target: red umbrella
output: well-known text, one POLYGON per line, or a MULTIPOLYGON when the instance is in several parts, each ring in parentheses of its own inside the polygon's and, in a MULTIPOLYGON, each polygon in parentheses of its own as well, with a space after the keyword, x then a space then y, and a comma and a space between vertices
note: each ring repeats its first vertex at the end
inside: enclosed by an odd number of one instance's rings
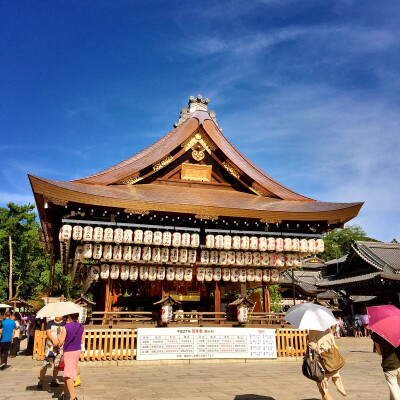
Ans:
POLYGON ((395 347, 400 346, 400 310, 392 305, 383 305, 381 306, 367 307, 367 311, 369 319, 369 328, 390 343, 395 347))

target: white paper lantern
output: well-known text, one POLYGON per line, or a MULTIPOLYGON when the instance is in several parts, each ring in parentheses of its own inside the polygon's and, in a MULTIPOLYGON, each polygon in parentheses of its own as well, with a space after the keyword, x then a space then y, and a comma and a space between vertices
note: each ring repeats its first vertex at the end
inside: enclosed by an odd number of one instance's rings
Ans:
POLYGON ((222 280, 226 282, 229 281, 230 281, 231 275, 230 269, 225 267, 225 268, 222 269, 222 280))
POLYGON ((175 271, 175 280, 178 281, 182 281, 184 277, 184 269, 181 267, 177 267, 175 271))
POLYGON ((102 244, 96 242, 93 248, 93 258, 96 259, 101 259, 102 257, 103 252, 103 248, 102 244))
POLYGON ((195 248, 199 247, 200 243, 200 237, 198 233, 192 233, 191 236, 190 243, 191 247, 195 248))
POLYGON ((300 240, 296 238, 292 239, 292 251, 295 252, 299 252, 300 250, 300 240))
POLYGON ((175 263, 178 262, 179 258, 179 250, 176 248, 172 248, 170 251, 170 261, 175 263))
POLYGON ((181 244, 181 233, 179 232, 173 232, 172 237, 172 246, 177 247, 179 247, 181 244))
POLYGON ((205 278, 205 268, 203 267, 198 267, 196 273, 197 281, 203 282, 205 278))
POLYGON ((211 249, 215 247, 215 239, 214 235, 210 234, 209 234, 207 235, 206 236, 206 248, 210 248, 211 249))
POLYGON ((100 275, 101 279, 108 279, 110 274, 110 268, 108 264, 102 264, 100 270, 100 275))
POLYGON ((232 237, 229 235, 224 235, 223 242, 223 248, 226 250, 230 250, 232 246, 232 237))
POLYGON ((262 236, 258 239, 258 246, 259 250, 263 252, 263 251, 267 251, 267 238, 262 236))
POLYGON ((189 247, 190 245, 190 234, 188 233, 183 233, 181 236, 181 245, 184 247, 189 247))
POLYGON ((280 274, 278 270, 274 269, 272 269, 271 272, 271 281, 274 282, 279 282, 280 276, 280 274))
POLYGON ((125 229, 124 231, 123 238, 123 242, 126 243, 132 243, 133 237, 133 231, 130 229, 125 229))
POLYGON ((111 267, 110 274, 111 279, 113 279, 114 280, 119 278, 119 271, 120 273, 119 266, 117 264, 113 264, 111 267))
POLYGON ((231 271, 231 282, 238 282, 239 276, 239 270, 236 268, 232 268, 231 271))
POLYGON ((83 228, 81 226, 77 225, 73 227, 72 235, 73 239, 74 240, 78 241, 82 240, 83 234, 83 228))
POLYGON ((261 261, 261 265, 266 266, 270 265, 269 264, 269 256, 267 252, 261 252, 260 257, 261 261))
POLYGON ((104 241, 109 243, 113 241, 114 236, 114 232, 113 229, 108 227, 103 230, 103 239, 104 241))
POLYGON ((138 229, 134 231, 134 236, 133 240, 135 244, 139 244, 143 243, 143 230, 139 229, 138 229))
POLYGON ((240 268, 239 271, 239 282, 243 283, 246 282, 247 278, 247 274, 246 269, 242 268, 240 268))
POLYGON ((315 242, 316 253, 323 253, 324 251, 324 240, 322 239, 317 239, 315 242))
POLYGON ((173 267, 167 267, 166 274, 167 281, 173 281, 175 277, 175 268, 173 267))
POLYGON ((115 245, 113 248, 113 259, 117 261, 118 261, 122 259, 122 254, 123 254, 122 250, 122 246, 120 245, 115 245))
POLYGON ((219 252, 216 250, 211 250, 210 253, 210 264, 218 264, 219 260, 219 252))
POLYGON ((134 265, 131 265, 130 268, 129 275, 129 279, 132 281, 136 281, 138 278, 138 266, 134 265))
POLYGON ((91 278, 95 281, 98 281, 99 277, 99 268, 96 264, 96 266, 92 266, 90 270, 90 274, 91 278))
POLYGON ((255 236, 251 236, 250 239, 250 244, 249 246, 251 250, 258 250, 258 238, 255 236))
POLYGON ((270 270, 268 269, 263 269, 262 274, 263 272, 263 282, 270 282, 270 270))
POLYGON ((152 251, 150 247, 149 246, 145 246, 143 249, 142 256, 142 260, 146 261, 150 261, 151 259, 152 251))
POLYGON ((61 241, 67 241, 71 239, 72 233, 72 226, 70 225, 63 225, 60 231, 61 241))
POLYGON ((165 267, 161 266, 158 266, 157 269, 157 280, 161 280, 160 281, 165 279, 165 267))
POLYGON ((242 236, 241 239, 241 249, 243 250, 247 250, 249 249, 250 241, 248 236, 242 236))
POLYGON ((245 260, 244 253, 241 251, 237 251, 239 252, 236 252, 235 256, 235 260, 236 264, 240 266, 243 265, 244 265, 244 258, 245 260))
POLYGON ((158 263, 161 261, 161 249, 158 247, 154 247, 152 250, 152 256, 151 258, 153 262, 158 263))
POLYGON ((214 268, 213 273, 213 280, 216 281, 220 281, 221 279, 221 268, 214 268))
POLYGON ((182 263, 187 263, 188 257, 188 250, 186 248, 183 248, 179 249, 179 262, 182 263))
POLYGON ((250 282, 254 282, 255 274, 255 273, 254 269, 250 268, 248 270, 247 268, 246 279, 246 280, 250 282))
POLYGON ((147 280, 148 280, 148 266, 144 265, 141 265, 139 269, 139 273, 140 279, 144 281, 147 280))
POLYGON ((193 273, 193 269, 191 267, 187 267, 186 269, 185 267, 184 274, 184 281, 189 282, 193 281, 192 280, 193 273))
POLYGON ((269 258, 269 266, 273 266, 271 267, 277 266, 277 263, 279 258, 277 254, 275 253, 270 253, 268 254, 269 258))
POLYGON ((275 238, 273 237, 268 237, 267 240, 267 250, 270 251, 275 251, 275 238))
POLYGON ((75 252, 74 259, 83 262, 84 260, 84 250, 83 246, 77 246, 75 250, 75 252))
POLYGON ((171 246, 172 236, 171 232, 167 231, 164 231, 163 234, 162 238, 162 242, 163 246, 171 246))
POLYGON ((103 259, 107 260, 111 260, 113 255, 113 249, 112 245, 108 244, 105 244, 103 248, 103 259))
POLYGON ((225 251, 219 251, 219 259, 218 263, 221 265, 226 265, 227 263, 228 257, 228 253, 225 251))
POLYGON ((277 238, 275 241, 275 250, 278 252, 283 252, 283 238, 277 238))
POLYGON ((252 258, 253 256, 252 265, 259 266, 261 265, 261 256, 260 252, 253 252, 252 258))
POLYGON ((205 281, 210 282, 213 280, 213 268, 209 267, 208 267, 206 268, 205 269, 205 281))
POLYGON ((157 268, 154 266, 149 266, 148 279, 150 281, 155 281, 157 277, 157 268))
POLYGON ((164 246, 161 250, 161 262, 164 263, 169 261, 169 248, 165 247, 164 246))
POLYGON ((92 241, 93 239, 93 227, 89 226, 85 226, 83 230, 83 240, 86 241, 92 241))
POLYGON ((210 252, 207 250, 202 250, 200 254, 200 262, 205 265, 209 264, 210 258, 210 252))
POLYGON ((302 239, 300 240, 299 251, 302 253, 307 253, 308 251, 308 243, 307 239, 302 239))
POLYGON ((142 251, 141 247, 137 246, 134 246, 132 249, 132 259, 133 261, 137 261, 141 260, 142 255, 142 251))
POLYGON ((258 282, 262 282, 262 270, 258 268, 259 269, 255 269, 254 281, 260 283, 258 282))
POLYGON ((285 252, 288 252, 292 251, 292 239, 290 238, 284 238, 283 247, 285 252))
POLYGON ((128 245, 125 245, 123 248, 123 260, 128 261, 130 261, 132 258, 132 247, 128 245))
POLYGON ((285 255, 282 253, 278 253, 278 258, 276 264, 277 267, 281 268, 285 266, 285 255))
POLYGON ((248 251, 246 252, 244 252, 244 265, 252 265, 252 259, 253 261, 252 252, 248 251))
POLYGON ((116 228, 114 231, 114 242, 118 243, 122 243, 123 241, 123 229, 119 228, 116 228))
POLYGON ((232 248, 235 250, 240 250, 241 246, 241 240, 240 236, 236 236, 238 235, 232 237, 232 248))
POLYGON ((315 253, 316 249, 316 244, 315 239, 309 239, 308 242, 308 252, 309 252, 313 254, 315 253))
POLYGON ((227 252, 227 263, 231 265, 234 265, 236 261, 236 254, 233 250, 227 252))
POLYGON ((101 227, 95 227, 93 231, 93 239, 95 242, 99 242, 103 241, 104 235, 104 229, 101 227))
POLYGON ((300 268, 302 265, 302 261, 300 256, 301 255, 297 253, 293 255, 293 266, 297 268, 300 268))
POLYGON ((155 231, 153 235, 153 244, 157 246, 158 246, 162 245, 162 241, 163 235, 161 231, 155 231))
POLYGON ((188 252, 188 261, 190 264, 194 264, 196 262, 197 256, 197 250, 193 249, 190 249, 188 252))
POLYGON ((223 235, 219 234, 215 236, 215 240, 214 247, 217 249, 223 249, 224 245, 224 240, 223 235))
POLYGON ((150 230, 145 230, 143 236, 143 243, 147 245, 149 245, 153 243, 153 232, 150 230))
POLYGON ((120 276, 121 280, 125 281, 129 279, 129 266, 127 265, 122 265, 120 269, 120 276))
POLYGON ((93 252, 93 244, 91 243, 85 243, 84 246, 84 252, 83 250, 84 258, 87 259, 92 258, 93 252))
POLYGON ((285 256, 285 266, 289 268, 293 267, 294 265, 294 255, 291 253, 286 253, 285 256))

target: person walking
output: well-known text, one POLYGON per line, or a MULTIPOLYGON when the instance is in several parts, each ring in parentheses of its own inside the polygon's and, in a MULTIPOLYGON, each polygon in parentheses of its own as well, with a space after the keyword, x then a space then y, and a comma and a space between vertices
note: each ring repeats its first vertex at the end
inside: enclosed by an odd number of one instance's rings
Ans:
POLYGON ((11 319, 15 321, 16 327, 13 332, 13 337, 10 349, 9 357, 11 358, 15 358, 18 354, 19 353, 20 341, 22 336, 20 328, 21 326, 21 315, 18 313, 14 313, 16 314, 11 315, 11 319))
POLYGON ((61 334, 62 329, 65 324, 63 317, 56 317, 55 320, 51 320, 47 323, 46 330, 46 335, 47 337, 45 349, 45 358, 41 367, 39 381, 37 385, 38 390, 43 388, 43 383, 48 367, 53 368, 53 373, 52 380, 50 384, 51 387, 60 387, 59 383, 57 382, 58 368, 59 362, 62 354, 62 350, 59 345, 58 339, 58 335, 62 335, 61 334))
POLYGON ((364 334, 365 337, 370 336, 369 323, 369 318, 367 313, 365 312, 362 317, 362 321, 364 334))
POLYGON ((64 400, 67 392, 69 392, 71 400, 77 400, 74 389, 74 382, 77 381, 77 371, 78 363, 81 352, 81 345, 84 340, 84 326, 78 322, 79 314, 68 315, 66 325, 63 327, 61 335, 59 338, 59 345, 64 345, 64 371, 63 376, 65 384, 64 385, 62 394, 60 399, 64 400))
MULTIPOLYGON (((335 339, 330 328, 326 329, 328 330, 323 331, 309 330, 308 341, 308 347, 312 350, 316 351, 317 354, 321 354, 323 352, 328 350, 333 347, 336 347, 335 339)), ((341 395, 347 399, 347 396, 340 375, 339 370, 333 373, 329 373, 325 370, 325 379, 321 382, 317 382, 317 385, 323 400, 334 400, 328 390, 328 382, 329 378, 332 378, 332 381, 341 395)))
POLYGON ((382 361, 381 365, 384 373, 385 378, 389 387, 390 395, 390 400, 400 400, 400 347, 395 348, 393 345, 388 342, 383 338, 374 332, 372 332, 371 339, 373 340, 375 348, 378 354, 382 356, 382 361))
POLYGON ((5 317, 2 322, 2 327, 0 331, 1 337, 0 341, 1 349, 1 358, 0 369, 5 369, 7 366, 8 354, 11 344, 13 336, 13 332, 16 327, 15 321, 10 318, 10 312, 5 312, 5 317))

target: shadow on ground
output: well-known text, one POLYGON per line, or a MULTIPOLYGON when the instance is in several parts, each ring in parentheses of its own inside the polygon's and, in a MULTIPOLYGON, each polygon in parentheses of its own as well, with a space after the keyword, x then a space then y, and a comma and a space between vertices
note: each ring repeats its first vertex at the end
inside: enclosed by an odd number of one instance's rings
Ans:
POLYGON ((30 386, 26 386, 26 391, 43 392, 41 393, 46 392, 52 395, 51 399, 52 398, 54 398, 58 399, 62 392, 62 386, 61 384, 60 388, 54 388, 47 385, 47 387, 44 386, 43 389, 38 390, 37 385, 28 385, 30 386))
POLYGON ((244 395, 239 395, 235 396, 234 400, 276 400, 272 397, 268 396, 257 395, 253 394, 242 394, 244 395))

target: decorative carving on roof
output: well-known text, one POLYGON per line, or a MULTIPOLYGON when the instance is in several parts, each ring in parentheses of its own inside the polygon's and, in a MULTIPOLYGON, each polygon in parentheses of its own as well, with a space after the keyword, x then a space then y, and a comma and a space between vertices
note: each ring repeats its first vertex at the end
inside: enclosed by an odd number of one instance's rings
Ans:
POLYGON ((183 143, 182 146, 185 150, 185 152, 189 150, 194 148, 197 150, 195 146, 202 146, 210 155, 212 151, 215 151, 215 146, 204 136, 200 133, 195 133, 195 134, 191 136, 188 140, 183 143))
POLYGON ((341 222, 341 220, 339 219, 332 219, 334 220, 328 220, 328 222, 327 220, 328 224, 337 224, 341 222))
POLYGON ((193 149, 192 150, 192 158, 197 161, 200 161, 204 159, 205 155, 204 150, 205 150, 204 147, 200 146, 201 148, 197 150, 193 149))
POLYGON ((69 201, 53 197, 44 196, 44 201, 49 203, 53 203, 55 205, 63 206, 67 206, 69 201))
POLYGON ((222 164, 223 167, 232 175, 236 178, 238 179, 240 178, 240 174, 229 161, 224 161, 222 164))
POLYGON ((151 212, 149 210, 139 209, 124 209, 125 214, 126 213, 133 214, 142 214, 147 215, 151 212))
POLYGON ((267 197, 268 195, 268 193, 264 190, 253 183, 251 188, 249 189, 251 190, 256 194, 263 197, 267 197))
POLYGON ((144 178, 140 177, 140 172, 137 173, 131 177, 126 179, 123 182, 122 180, 122 184, 132 185, 141 180, 142 179, 144 178))
POLYGON ((263 223, 267 224, 269 223, 274 224, 278 224, 282 223, 282 220, 278 219, 260 219, 260 222, 263 223))
POLYGON ((196 220, 197 219, 212 220, 218 220, 218 216, 216 215, 204 215, 199 214, 195 215, 196 220))
POLYGON ((156 171, 160 170, 161 169, 173 161, 173 158, 170 154, 163 159, 157 163, 153 165, 153 170, 156 171))

